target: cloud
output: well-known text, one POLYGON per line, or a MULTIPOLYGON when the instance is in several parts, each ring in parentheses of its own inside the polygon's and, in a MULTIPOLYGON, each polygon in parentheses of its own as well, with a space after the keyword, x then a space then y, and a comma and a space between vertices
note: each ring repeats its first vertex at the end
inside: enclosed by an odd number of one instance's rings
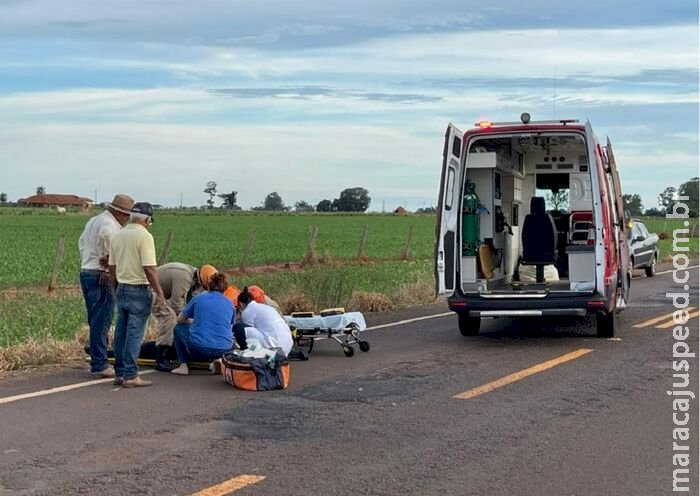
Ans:
POLYGON ((102 27, 108 25, 114 25, 127 24, 129 21, 125 19, 112 18, 110 19, 100 19, 78 20, 69 20, 49 21, 49 25, 63 28, 80 29, 102 27))
POLYGON ((408 93, 393 93, 350 91, 339 90, 327 87, 305 86, 299 87, 259 88, 222 88, 209 90, 212 94, 230 96, 240 98, 288 98, 306 100, 316 97, 343 98, 362 99, 372 101, 379 101, 396 103, 438 102, 442 97, 408 93))

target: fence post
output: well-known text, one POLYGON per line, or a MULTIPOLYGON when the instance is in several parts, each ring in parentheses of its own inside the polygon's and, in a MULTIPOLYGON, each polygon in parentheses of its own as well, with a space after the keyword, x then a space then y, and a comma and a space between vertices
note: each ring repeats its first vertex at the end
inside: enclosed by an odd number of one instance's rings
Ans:
POLYGON ((410 226, 409 229, 406 243, 403 256, 403 260, 408 260, 410 257, 410 250, 412 241, 413 233, 413 226, 410 226))
POLYGON ((249 237, 248 244, 245 252, 241 260, 239 269, 244 270, 247 263, 251 259, 256 237, 256 231, 252 231, 249 237))
POLYGON ((58 241, 57 248, 54 259, 52 272, 48 288, 48 291, 52 291, 56 288, 58 275, 60 270, 60 267, 64 250, 65 240, 65 234, 60 234, 58 241))
POLYGON ((367 235, 368 228, 367 225, 364 225, 361 235, 358 252, 357 258, 361 260, 365 258, 366 258, 365 251, 365 247, 367 235))
POLYGON ((173 232, 169 231, 165 242, 158 259, 158 265, 160 266, 166 263, 169 253, 173 236, 173 232))
POLYGON ((317 226, 313 226, 311 232, 307 252, 304 258, 304 263, 308 264, 312 264, 316 262, 315 242, 318 232, 317 226))

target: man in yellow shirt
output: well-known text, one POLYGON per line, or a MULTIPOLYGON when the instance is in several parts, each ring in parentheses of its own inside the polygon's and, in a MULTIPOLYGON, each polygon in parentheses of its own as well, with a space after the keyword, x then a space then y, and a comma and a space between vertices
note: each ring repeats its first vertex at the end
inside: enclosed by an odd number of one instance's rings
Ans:
POLYGON ((153 293, 155 292, 155 310, 161 310, 165 304, 163 292, 159 284, 154 240, 148 229, 153 223, 153 210, 151 204, 146 202, 137 202, 131 208, 130 223, 112 238, 109 254, 109 269, 116 292, 116 300, 118 313, 114 339, 115 371, 115 384, 125 387, 135 387, 150 386, 151 382, 139 378, 137 360, 153 302, 153 293))

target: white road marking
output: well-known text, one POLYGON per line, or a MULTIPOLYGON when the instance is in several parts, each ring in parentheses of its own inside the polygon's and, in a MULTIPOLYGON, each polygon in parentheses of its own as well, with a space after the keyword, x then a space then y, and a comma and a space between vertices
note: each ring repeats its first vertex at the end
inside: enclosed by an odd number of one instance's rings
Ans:
MULTIPOLYGON (((2 398, 0 398, 0 404, 5 404, 26 399, 34 398, 56 393, 64 392, 94 385, 112 382, 114 379, 100 379, 62 386, 39 391, 2 398)), ((454 315, 453 311, 444 313, 436 314, 384 324, 366 328, 365 331, 370 330, 377 330, 430 319, 454 315)), ((153 370, 140 371, 142 375, 155 372, 153 370)))
MULTIPOLYGON (((56 393, 68 391, 93 385, 113 382, 114 378, 108 378, 106 379, 99 379, 52 388, 39 391, 12 396, 0 398, 0 404, 4 404, 26 399, 38 397, 56 393)), ((144 371, 139 371, 140 375, 143 375, 152 373, 156 370, 148 370, 144 371)))
MULTIPOLYGON (((672 270, 661 271, 663 272, 657 272, 656 275, 661 275, 670 273, 674 272, 675 269, 670 269, 672 270)), ((691 266, 684 269, 682 270, 686 270, 698 268, 700 267, 700 265, 695 265, 697 266, 691 266)))
POLYGON ((435 314, 416 318, 403 320, 391 323, 374 326, 365 328, 365 331, 372 330, 377 330, 390 327, 411 323, 430 319, 448 316, 455 315, 454 312, 444 312, 446 313, 435 314))

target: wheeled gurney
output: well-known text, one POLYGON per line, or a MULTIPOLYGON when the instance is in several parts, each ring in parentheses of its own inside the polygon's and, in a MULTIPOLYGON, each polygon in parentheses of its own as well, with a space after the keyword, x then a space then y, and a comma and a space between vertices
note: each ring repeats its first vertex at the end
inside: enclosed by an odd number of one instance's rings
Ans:
POLYGON ((292 330, 295 344, 310 353, 316 340, 332 339, 338 343, 347 357, 352 357, 354 353, 354 345, 357 344, 362 352, 367 352, 371 349, 369 342, 361 339, 361 332, 367 328, 362 312, 353 312, 331 311, 329 315, 323 311, 319 316, 311 313, 295 313, 284 317, 292 330))

